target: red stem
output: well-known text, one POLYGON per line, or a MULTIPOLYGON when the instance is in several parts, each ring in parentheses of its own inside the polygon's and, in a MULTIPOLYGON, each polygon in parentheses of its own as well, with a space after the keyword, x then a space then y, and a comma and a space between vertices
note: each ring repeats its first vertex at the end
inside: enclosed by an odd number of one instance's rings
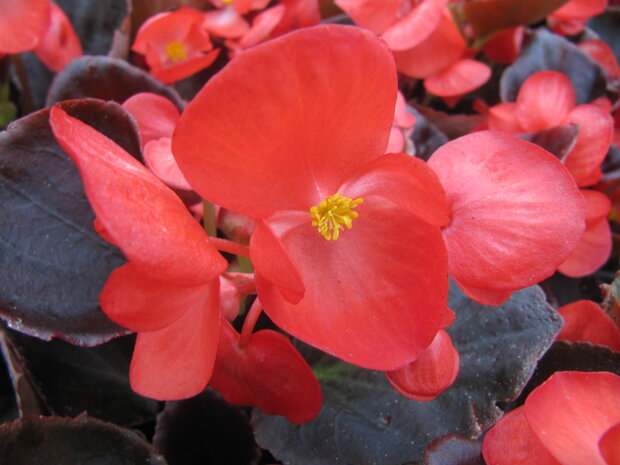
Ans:
POLYGON ((257 321, 263 309, 261 304, 258 298, 256 298, 246 315, 241 332, 239 341, 239 345, 242 349, 247 347, 249 343, 249 339, 253 331, 257 321))
POLYGON ((245 257, 249 258, 249 247, 243 245, 236 242, 232 241, 222 238, 213 237, 209 237, 209 239, 214 246, 218 250, 236 255, 245 257))

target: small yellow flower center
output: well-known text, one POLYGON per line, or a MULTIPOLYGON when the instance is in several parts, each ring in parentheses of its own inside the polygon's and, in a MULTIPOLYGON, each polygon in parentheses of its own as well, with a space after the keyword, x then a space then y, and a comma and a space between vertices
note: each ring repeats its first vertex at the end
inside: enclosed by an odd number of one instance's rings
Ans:
POLYGON ((175 40, 166 45, 165 50, 168 57, 173 63, 185 59, 187 56, 185 47, 183 43, 178 40, 175 40))
POLYGON ((313 218, 312 225, 318 228, 319 233, 327 240, 337 240, 340 234, 340 230, 344 230, 344 226, 351 230, 353 220, 359 216, 358 212, 352 210, 363 201, 362 197, 352 200, 337 193, 327 197, 317 206, 310 207, 311 218, 313 218))
POLYGON ((222 0, 223 3, 228 4, 230 4, 234 1, 232 0, 222 0))

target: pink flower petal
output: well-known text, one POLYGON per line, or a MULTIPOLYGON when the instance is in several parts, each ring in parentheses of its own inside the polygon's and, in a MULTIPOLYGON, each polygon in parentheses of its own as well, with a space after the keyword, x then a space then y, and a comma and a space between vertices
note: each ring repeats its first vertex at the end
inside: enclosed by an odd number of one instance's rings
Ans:
POLYGON ((442 16, 444 8, 449 0, 423 0, 417 3, 405 16, 397 20, 384 31, 382 37, 391 49, 397 51, 407 50, 416 46, 429 37, 437 27, 442 16))
POLYGON ((607 465, 620 465, 620 422, 605 432, 599 442, 599 447, 601 454, 604 458, 607 465))
POLYGON ((511 291, 534 284, 551 275, 560 263, 565 260, 575 246, 584 228, 585 203, 571 176, 554 156, 537 146, 502 132, 484 131, 468 135, 452 141, 439 148, 429 160, 429 165, 437 173, 446 192, 452 215, 451 223, 443 230, 449 255, 450 271, 457 281, 467 287, 497 291, 511 291))
POLYGON ((0 37, 0 54, 11 54, 31 50, 37 47, 40 43, 50 23, 51 0, 1 0, 0 3, 0 37))
POLYGON ((225 7, 220 9, 208 11, 204 14, 203 26, 210 34, 225 38, 236 38, 240 37, 248 31, 250 26, 244 18, 236 12, 234 8, 230 6, 225 7))
POLYGON ((402 0, 334 0, 334 3, 349 15, 357 25, 370 30, 378 34, 383 33, 396 19, 402 4, 402 0))
POLYGON ((51 70, 57 72, 61 71, 69 62, 83 54, 81 43, 71 23, 61 8, 54 3, 50 1, 51 12, 50 24, 38 47, 34 51, 38 58, 51 70))
POLYGON ((447 97, 460 96, 476 89, 486 83, 491 75, 491 70, 486 64, 468 58, 457 61, 441 71, 425 79, 424 84, 427 91, 441 97, 447 97))
POLYGON ((144 148, 143 155, 146 164, 157 176, 161 180, 167 185, 176 189, 191 191, 191 187, 181 172, 172 153, 171 146, 171 139, 168 137, 162 137, 161 139, 149 141, 144 148))
POLYGON ((152 140, 156 140, 165 137, 171 137, 177 122, 180 117, 180 113, 176 106, 168 99, 162 96, 151 93, 140 93, 134 95, 125 101, 122 105, 137 121, 143 147, 152 140))
POLYGON ((558 312, 564 318, 564 325, 561 331, 555 339, 573 342, 589 342, 600 345, 606 346, 615 351, 620 351, 620 330, 614 321, 603 311, 601 307, 594 302, 586 300, 580 300, 558 308, 558 312))

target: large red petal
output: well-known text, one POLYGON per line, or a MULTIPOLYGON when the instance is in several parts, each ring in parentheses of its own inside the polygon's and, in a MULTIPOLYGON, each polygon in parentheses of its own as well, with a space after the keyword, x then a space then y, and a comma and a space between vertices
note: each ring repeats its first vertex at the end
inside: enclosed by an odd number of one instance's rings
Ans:
POLYGON ((138 124, 142 145, 143 147, 152 140, 157 140, 163 137, 171 137, 180 116, 180 113, 176 106, 168 99, 160 95, 145 92, 133 95, 122 104, 123 108, 129 112, 135 119, 138 124))
POLYGON ((425 349, 417 359, 399 370, 386 372, 386 376, 391 385, 403 395, 418 401, 431 401, 454 383, 459 370, 459 356, 451 341, 450 336, 443 330, 439 330, 429 348, 425 349))
POLYGON ((370 30, 378 34, 382 33, 392 24, 396 21, 403 0, 335 0, 334 3, 349 15, 357 25, 370 30))
POLYGON ((18 53, 36 48, 39 44, 50 22, 50 0, 0 0, 0 33, 0 54, 7 54, 18 53))
POLYGON ((534 284, 551 275, 560 263, 565 260, 575 246, 584 229, 585 203, 571 176, 555 157, 539 147, 502 132, 484 131, 462 137, 440 147, 429 160, 429 164, 437 173, 445 189, 452 214, 451 223, 443 230, 449 254, 451 274, 466 287, 505 291, 518 289, 534 284))
POLYGON ((516 116, 525 132, 534 132, 550 128, 562 124, 568 114, 575 106, 576 96, 572 83, 564 74, 554 71, 543 71, 530 76, 524 83, 519 91, 517 98, 516 116))
POLYGON ((598 447, 599 438, 611 427, 620 422, 620 404, 618 397, 620 390, 620 376, 611 373, 601 372, 586 373, 578 372, 557 372, 529 395, 524 405, 524 411, 529 425, 534 433, 552 455, 563 465, 606 465, 598 447))
POLYGON ((452 20, 449 13, 444 13, 437 27, 425 40, 416 46, 407 50, 394 52, 398 70, 402 73, 408 76, 421 79, 426 78, 444 69, 460 58, 466 50, 466 43, 459 31, 452 20))
POLYGON ((576 144, 567 157, 565 161, 566 166, 573 176, 578 186, 587 186, 592 185, 599 181, 601 177, 600 166, 606 155, 613 139, 613 132, 614 124, 612 116, 605 110, 593 104, 578 105, 566 118, 566 123, 578 125, 579 131, 576 144))
POLYGON ((218 287, 219 280, 214 280, 208 287, 208 296, 204 307, 191 309, 172 325, 154 332, 143 332, 138 335, 130 368, 130 379, 132 388, 139 394, 160 400, 172 400, 192 397, 203 390, 211 377, 218 347, 220 317, 218 287))
POLYGON ((412 360, 431 343, 445 316, 447 289, 447 257, 439 230, 382 197, 364 195, 364 202, 356 207, 359 217, 353 220, 352 228, 342 232, 338 240, 327 241, 311 223, 311 217, 308 211, 307 222, 292 229, 280 239, 291 261, 298 271, 305 286, 305 295, 296 305, 284 299, 277 286, 263 276, 260 267, 256 266, 256 281, 258 293, 265 310, 278 326, 308 343, 349 362, 365 367, 384 371, 398 369, 412 360))
POLYGON ((503 416, 488 432, 483 440, 482 453, 486 463, 496 465, 563 465, 555 459, 533 433, 528 425, 522 406, 503 416))
POLYGON ((400 51, 409 49, 415 47, 428 37, 437 27, 441 19, 443 10, 449 0, 422 0, 410 11, 403 17, 390 26, 381 36, 392 50, 400 51))
POLYGON ((51 11, 51 18, 49 26, 39 46, 33 51, 41 61, 51 70, 57 72, 61 71, 70 61, 82 55, 83 52, 80 40, 71 23, 61 8, 54 3, 50 1, 51 11))
POLYGON ((190 215, 179 198, 147 169, 109 139, 91 127, 70 116, 57 106, 51 109, 50 122, 55 135, 61 145, 74 160, 81 172, 87 195, 99 221, 115 244, 120 247, 130 260, 155 279, 188 286, 202 284, 214 279, 226 269, 227 263, 212 246, 202 228, 190 215))
POLYGON ((486 83, 491 75, 491 69, 485 64, 473 59, 463 59, 455 62, 441 71, 425 79, 424 84, 425 88, 431 93, 443 97, 451 97, 460 96, 476 89, 486 83))
POLYGON ((424 162, 417 158, 402 154, 387 154, 365 165, 347 181, 343 185, 341 189, 347 192, 349 198, 355 198, 366 195, 377 195, 387 198, 396 205, 411 212, 431 224, 438 226, 445 226, 449 220, 449 210, 444 190, 435 172, 424 162))
POLYGON ((203 309, 209 293, 209 284, 192 287, 175 286, 152 278, 139 270, 131 262, 113 270, 100 296, 101 307, 109 318, 118 324, 135 332, 155 331, 171 325, 187 311, 197 308, 203 309))
POLYGON ((269 330, 261 330, 251 335, 247 347, 240 347, 238 334, 227 321, 223 321, 218 354, 211 384, 228 402, 239 405, 253 405, 271 415, 282 415, 292 422, 298 424, 310 421, 319 413, 322 403, 322 394, 317 380, 307 363, 286 337, 280 333, 269 330))
POLYGON ((391 54, 385 45, 370 32, 351 27, 328 25, 300 30, 252 48, 231 62, 206 85, 184 112, 173 136, 173 152, 184 175, 197 192, 215 203, 258 220, 277 210, 305 210, 336 191, 347 174, 365 162, 384 154, 393 117, 396 94, 396 75, 391 54))
POLYGON ((564 319, 564 325, 561 331, 555 339, 575 342, 590 342, 594 344, 604 345, 615 351, 620 351, 620 330, 614 321, 594 302, 586 300, 580 300, 561 307, 557 310, 564 319))

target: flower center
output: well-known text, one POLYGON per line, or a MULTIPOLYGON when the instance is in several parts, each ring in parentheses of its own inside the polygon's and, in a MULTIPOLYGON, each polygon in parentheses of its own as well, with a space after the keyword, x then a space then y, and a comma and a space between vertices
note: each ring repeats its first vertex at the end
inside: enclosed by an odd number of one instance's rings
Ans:
POLYGON ((338 193, 327 197, 317 206, 310 207, 311 218, 313 218, 312 225, 318 228, 319 233, 327 240, 337 240, 340 234, 340 230, 344 230, 344 226, 351 230, 353 219, 357 218, 360 214, 352 210, 364 200, 361 197, 354 200, 342 196, 338 193))
POLYGON ((165 50, 168 57, 173 63, 185 59, 187 56, 184 44, 177 40, 175 40, 166 45, 165 50))

